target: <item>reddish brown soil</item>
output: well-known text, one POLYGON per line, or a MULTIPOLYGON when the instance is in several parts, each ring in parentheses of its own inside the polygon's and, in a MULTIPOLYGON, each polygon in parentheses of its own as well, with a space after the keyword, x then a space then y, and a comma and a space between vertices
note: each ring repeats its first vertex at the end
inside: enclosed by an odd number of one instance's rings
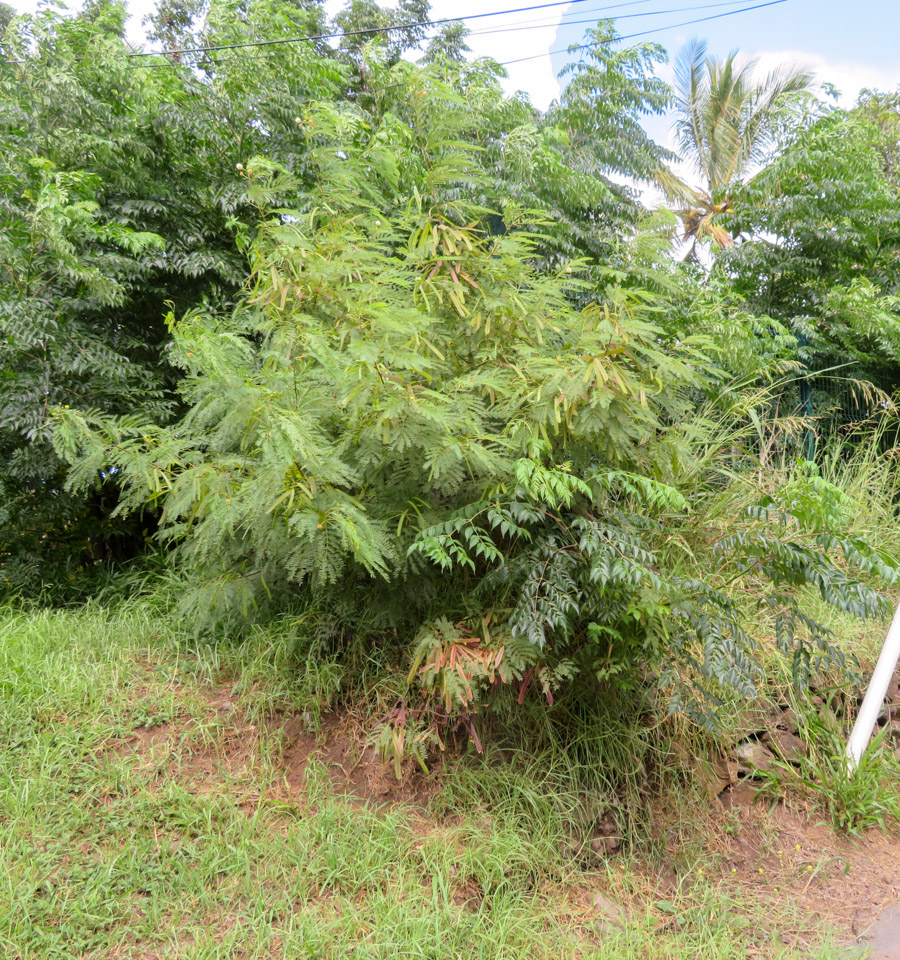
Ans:
MULTIPOLYGON (((196 724, 185 718, 152 726, 138 726, 128 738, 110 747, 110 753, 139 755, 141 764, 149 768, 169 764, 164 776, 172 776, 201 792, 222 791, 224 779, 232 789, 237 782, 252 783, 251 771, 262 764, 260 746, 264 739, 274 750, 277 771, 270 788, 284 799, 303 804, 308 766, 314 760, 323 764, 338 793, 345 794, 356 802, 403 803, 422 813, 436 788, 436 781, 417 768, 406 770, 399 781, 391 764, 384 762, 368 741, 366 731, 350 717, 331 714, 324 716, 316 732, 311 732, 303 715, 279 713, 258 724, 248 722, 230 685, 213 686, 203 704, 204 716, 196 724), (203 733, 204 724, 215 724, 215 737, 203 733)), ((241 802, 252 800, 252 794, 245 793, 241 802)))
POLYGON ((291 787, 302 791, 309 762, 313 758, 324 764, 332 781, 339 791, 361 801, 407 803, 422 811, 435 791, 435 780, 424 776, 420 770, 408 770, 398 782, 392 765, 383 761, 373 746, 367 742, 366 733, 360 725, 349 718, 331 714, 324 717, 318 731, 314 735, 308 731, 300 717, 288 716, 272 724, 272 730, 280 732, 284 745, 282 765, 285 779, 291 787))

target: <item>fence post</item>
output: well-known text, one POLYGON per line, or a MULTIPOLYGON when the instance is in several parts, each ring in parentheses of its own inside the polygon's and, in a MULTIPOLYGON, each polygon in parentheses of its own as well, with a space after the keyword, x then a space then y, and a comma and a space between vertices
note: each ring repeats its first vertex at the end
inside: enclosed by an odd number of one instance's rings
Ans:
POLYGON ((900 605, 898 605, 861 706, 847 745, 846 753, 851 770, 856 770, 869 743, 889 685, 900 656, 900 605))
MULTIPOLYGON (((814 411, 812 386, 809 379, 812 374, 808 372, 799 382, 800 401, 803 414, 807 419, 808 423, 804 435, 804 458, 812 462, 815 458, 816 446, 816 437, 812 425, 812 420, 814 411)), ((797 337, 798 354, 809 342, 805 334, 799 333, 797 337)), ((809 365, 801 360, 808 371, 809 365)))

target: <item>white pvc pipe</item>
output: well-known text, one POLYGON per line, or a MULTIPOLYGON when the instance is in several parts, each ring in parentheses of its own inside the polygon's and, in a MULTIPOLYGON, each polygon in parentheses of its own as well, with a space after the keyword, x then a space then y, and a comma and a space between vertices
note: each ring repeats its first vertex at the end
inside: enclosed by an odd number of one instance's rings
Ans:
POLYGON ((890 626, 889 630, 847 745, 846 753, 851 771, 857 767, 869 743, 900 655, 900 606, 898 606, 890 626))

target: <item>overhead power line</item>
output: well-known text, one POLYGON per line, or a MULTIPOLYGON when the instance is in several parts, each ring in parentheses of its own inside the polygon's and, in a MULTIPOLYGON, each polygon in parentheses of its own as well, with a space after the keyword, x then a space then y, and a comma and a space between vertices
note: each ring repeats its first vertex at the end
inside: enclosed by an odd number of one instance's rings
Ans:
MULTIPOLYGON (((528 6, 441 19, 422 21, 356 30, 285 38, 281 38, 160 51, 140 51, 127 54, 128 58, 208 53, 217 51, 325 40, 384 34, 399 30, 434 26, 533 11, 586 2, 586 0, 555 0, 528 6)), ((651 11, 638 14, 622 14, 617 19, 662 15, 692 9, 702 9, 725 5, 723 2, 663 11, 651 11)), ((631 0, 593 9, 589 12, 601 13, 646 4, 652 0, 631 0)), ((730 15, 726 13, 658 28, 662 30, 730 15)), ((519 27, 510 26, 487 29, 476 34, 515 31, 519 27)), ((756 5, 745 10, 782 3, 787 0, 770 0, 770 2, 756 5)), ((543 53, 506 62, 514 63, 549 55, 543 53)), ((654 31, 649 30, 616 39, 628 39, 654 31)), ((24 63, 26 60, 6 60, 8 64, 24 63)), ((585 23, 594 21, 562 21, 566 23, 585 23)), ((743 0, 731 0, 737 4, 743 0)), ((552 54, 562 51, 548 51, 552 54)), ((746 12, 740 10, 733 13, 746 12)), ((578 49, 586 48, 589 44, 578 49)))
MULTIPOLYGON (((579 20, 543 21, 522 21, 502 27, 492 27, 471 31, 466 36, 484 36, 509 32, 516 32, 556 26, 578 25, 596 23, 598 18, 579 20)), ((661 10, 647 11, 639 13, 623 14, 616 17, 616 21, 627 19, 651 17, 691 11, 739 6, 748 0, 726 0, 722 2, 697 4, 691 6, 661 10)), ((585 10, 580 12, 587 13, 592 11, 585 10)), ((601 12, 602 8, 595 12, 601 12)))
POLYGON ((760 3, 737 10, 731 10, 718 14, 694 19, 637 32, 629 35, 618 36, 612 39, 596 41, 545 52, 502 62, 501 65, 506 66, 560 53, 570 53, 625 40, 632 39, 653 33, 731 16, 787 2, 789 0, 768 0, 768 2, 760 3))
MULTIPOLYGON (((634 39, 667 30, 735 15, 763 8, 788 2, 788 0, 769 0, 753 5, 736 10, 729 10, 722 13, 652 28, 626 35, 620 35, 610 38, 555 50, 545 51, 534 55, 498 62, 499 66, 507 66, 518 63, 538 59, 556 54, 581 51, 600 46, 610 45, 625 40, 634 39)), ((226 60, 245 59, 261 59, 234 57, 226 60)), ((725 4, 711 4, 703 6, 713 7, 725 4)), ((510 31, 514 32, 518 29, 524 29, 509 27, 510 31)), ((582 21, 565 21, 569 23, 577 23, 582 21)), ((653 13, 646 13, 640 15, 649 16, 653 13)), ((225 62, 217 59, 214 63, 225 62)), ((675 11, 659 11, 663 12, 677 12, 675 11)))
MULTIPOLYGON (((659 16, 689 11, 739 6, 747 0, 725 0, 723 2, 700 4, 684 7, 620 15, 615 20, 659 16)), ((527 25, 512 24, 502 27, 491 27, 483 30, 471 31, 469 36, 484 36, 544 28, 548 26, 556 26, 557 22, 533 24, 535 21, 523 21, 527 25)), ((613 43, 625 39, 629 39, 662 30, 675 28, 684 24, 672 24, 614 38, 600 43, 613 43)), ((566 20, 558 22, 558 26, 592 24, 597 22, 597 18, 581 20, 566 20)), ((211 62, 218 63, 241 59, 262 59, 258 57, 247 58, 235 57, 224 59, 214 60, 210 57, 211 62)), ((693 23, 728 15, 726 13, 685 22, 693 23)), ((612 8, 602 7, 580 12, 605 12, 612 8)), ((786 2, 788 0, 772 0, 759 6, 764 6, 786 2)), ((538 57, 561 51, 548 51, 534 56, 538 57)), ((180 55, 189 51, 171 51, 180 55)), ((513 60, 501 64, 515 63, 521 61, 513 60)), ((217 48, 204 48, 204 53, 217 48)), ((581 45, 578 49, 597 44, 581 45)), ((745 10, 737 10, 730 13, 741 13, 745 10)), ((481 14, 475 16, 489 16, 494 14, 481 14)), ((617 6, 630 6, 634 4, 621 4, 617 6)), ((744 9, 755 9, 755 6, 744 9)), ((524 60, 533 58, 520 58, 524 60)), ((639 0, 643 3, 647 0, 639 0)))
MULTIPOLYGON (((334 33, 275 39, 160 51, 140 51, 127 54, 127 58, 192 54, 206 54, 217 51, 267 46, 388 33, 397 30, 440 25, 469 20, 500 16, 585 2, 587 0, 554 0, 554 2, 538 4, 530 6, 463 16, 334 33)), ((602 40, 499 62, 502 67, 560 53, 573 52, 636 38, 658 32, 735 15, 787 2, 787 0, 766 0, 768 1, 739 9, 662 26, 602 40)), ((617 19, 663 15, 690 10, 736 5, 746 0, 728 0, 724 2, 672 9, 620 15, 617 19)), ((630 0, 630 1, 573 13, 584 12, 606 13, 612 10, 642 5, 651 0, 630 0)), ((511 26, 475 31, 471 35, 482 35, 536 29, 531 26, 511 26)), ((579 21, 561 21, 560 25, 569 24, 594 23, 592 19, 579 21)), ((26 63, 26 59, 1 61, 8 64, 26 63)), ((259 57, 233 57, 226 60, 251 59, 263 59, 259 57)), ((209 58, 213 63, 228 62, 224 59, 214 61, 209 58)), ((157 66, 172 66, 168 63, 157 66)))
MULTIPOLYGON (((125 55, 130 58, 176 55, 192 53, 200 53, 260 46, 264 46, 372 35, 406 29, 434 26, 462 21, 519 13, 568 5, 572 3, 582 3, 588 0, 554 0, 550 2, 523 7, 441 19, 414 22, 325 34, 310 35, 257 41, 250 41, 201 47, 155 51, 138 51, 125 55)), ((641 5, 652 0, 629 0, 629 2, 618 3, 601 9, 609 10, 641 5)), ((0 63, 17 64, 27 62, 23 60, 5 60, 0 63)), ((84 58, 75 58, 79 61, 84 58)))
MULTIPOLYGON (((493 11, 470 15, 428 20, 348 31, 289 38, 278 38, 260 41, 249 41, 237 43, 171 50, 141 52, 128 55, 138 57, 210 52, 249 47, 346 38, 382 34, 400 30, 436 26, 451 23, 526 12, 578 3, 586 2, 586 0, 555 0, 551 2, 498 11, 493 11)), ((650 0, 631 0, 631 2, 615 4, 604 9, 610 10, 642 4, 650 0)))

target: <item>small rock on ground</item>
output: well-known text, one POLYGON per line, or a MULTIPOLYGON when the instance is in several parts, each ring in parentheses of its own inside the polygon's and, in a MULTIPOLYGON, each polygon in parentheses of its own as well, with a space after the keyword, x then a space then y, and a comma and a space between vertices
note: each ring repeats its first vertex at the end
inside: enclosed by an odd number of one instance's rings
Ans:
POLYGON ((599 933, 606 933, 617 930, 621 930, 624 926, 626 917, 624 911, 620 906, 599 893, 594 893, 592 900, 592 905, 599 915, 595 925, 599 933))

